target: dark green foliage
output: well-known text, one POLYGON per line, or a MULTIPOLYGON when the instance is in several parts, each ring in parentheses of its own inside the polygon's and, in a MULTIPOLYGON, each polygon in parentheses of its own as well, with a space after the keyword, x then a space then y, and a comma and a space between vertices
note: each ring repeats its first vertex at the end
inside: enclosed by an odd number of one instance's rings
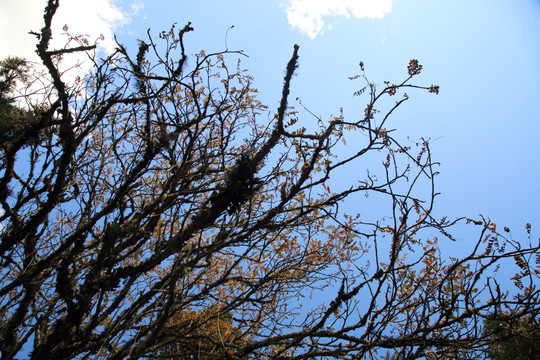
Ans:
POLYGON ((484 334, 489 336, 494 342, 490 344, 489 356, 494 360, 533 360, 540 359, 540 326, 535 318, 528 317, 516 318, 503 314, 498 314, 497 316, 484 321, 484 334))
POLYGON ((25 136, 24 143, 33 143, 41 137, 37 130, 33 130, 39 121, 39 115, 43 109, 35 108, 25 108, 19 107, 16 103, 16 89, 19 84, 24 84, 28 81, 29 73, 29 66, 25 59, 14 57, 9 57, 0 61, 0 145, 11 143, 23 135, 25 136))
POLYGON ((12 94, 14 85, 15 87, 16 80, 26 78, 26 63, 23 59, 17 58, 7 58, 7 59, 0 61, 0 140, 2 143, 15 137, 21 130, 21 123, 17 121, 18 113, 17 108, 13 105, 14 101, 12 94))

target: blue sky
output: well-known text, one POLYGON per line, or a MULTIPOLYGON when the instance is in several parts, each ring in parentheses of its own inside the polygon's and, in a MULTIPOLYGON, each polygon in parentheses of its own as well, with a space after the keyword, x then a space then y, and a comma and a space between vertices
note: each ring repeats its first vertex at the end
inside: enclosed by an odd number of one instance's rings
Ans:
MULTIPOLYGON (((101 0, 90 2, 63 0, 64 11, 56 24, 60 29, 66 22, 73 31, 97 36, 105 34, 105 50, 111 48, 112 33, 131 50, 136 51, 136 39, 145 37, 148 27, 154 35, 176 23, 181 27, 190 20, 196 31, 187 36, 187 51, 194 54, 204 48, 207 52, 225 50, 225 34, 229 50, 243 50, 249 57, 242 60, 253 76, 263 102, 277 109, 285 67, 295 43, 300 44, 300 66, 294 81, 291 99, 299 97, 310 110, 324 118, 336 113, 343 106, 345 116, 355 117, 363 112, 365 99, 351 97, 359 85, 346 79, 359 72, 358 63, 363 60, 369 80, 382 86, 384 80, 397 82, 405 77, 407 62, 416 57, 425 68, 417 81, 422 85, 439 84, 442 90, 438 96, 421 92, 409 92, 411 99, 394 116, 391 123, 399 139, 431 137, 433 158, 441 163, 438 189, 440 193, 438 212, 452 216, 485 214, 500 225, 507 225, 523 235, 525 222, 540 226, 540 143, 537 138, 540 128, 540 97, 538 91, 540 80, 540 0, 457 0, 453 1, 393 0, 320 1, 316 0, 213 0, 201 2, 178 0, 101 0)), ((26 32, 39 29, 44 0, 0 0, 0 58, 9 55, 32 56, 32 38, 26 32)))

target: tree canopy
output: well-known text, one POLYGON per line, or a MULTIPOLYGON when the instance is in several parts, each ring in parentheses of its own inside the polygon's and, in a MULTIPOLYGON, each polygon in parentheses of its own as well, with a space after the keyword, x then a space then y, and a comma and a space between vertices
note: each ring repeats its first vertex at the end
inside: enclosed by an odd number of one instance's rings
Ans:
MULTIPOLYGON (((36 113, 43 111, 37 103, 32 104, 35 106, 23 108, 14 104, 14 99, 18 97, 15 93, 19 89, 28 88, 30 66, 23 58, 11 57, 0 61, 0 143, 11 142, 18 138, 24 130, 30 128, 37 120, 36 113)), ((31 142, 43 134, 32 133, 26 141, 31 142)))
POLYGON ((538 321, 535 317, 527 316, 518 317, 510 316, 504 312, 499 311, 488 318, 484 319, 484 334, 490 336, 493 341, 489 346, 488 354, 492 360, 536 360, 540 358, 540 328, 538 321))
MULTIPOLYGON (((36 76, 37 66, 24 71, 23 92, 9 97, 9 107, 23 99, 20 111, 32 111, 32 123, 2 139, 0 173, 0 349, 3 360, 26 356, 31 359, 256 358, 310 359, 315 358, 401 359, 482 358, 496 339, 483 329, 483 321, 500 308, 510 317, 538 316, 539 245, 529 237, 517 240, 485 218, 435 218, 437 162, 433 161, 427 139, 404 145, 393 136, 391 117, 415 90, 438 93, 438 86, 413 83, 423 66, 411 59, 403 80, 378 87, 366 79, 363 62, 352 81, 359 82, 358 101, 365 102, 364 112, 348 119, 342 112, 328 120, 289 106, 290 84, 299 62, 300 50, 296 44, 286 67, 280 105, 275 110, 258 101, 252 78, 241 66, 242 52, 226 51, 190 56, 183 39, 194 29, 189 24, 140 41, 134 54, 121 44, 102 60, 87 39, 76 35, 64 49, 50 49, 51 22, 60 2, 48 0, 36 49, 47 74, 36 76), (70 81, 58 66, 73 53, 85 52, 95 66, 86 78, 70 81), (460 223, 468 230, 467 253, 459 258, 446 256, 440 248, 453 241, 452 230, 460 223), (387 209, 382 219, 371 219, 368 197, 387 209), (513 283, 494 276, 500 267, 513 272, 513 283), (345 184, 334 179, 346 176, 345 184)), ((2 69, 0 85, 10 80, 2 69)))

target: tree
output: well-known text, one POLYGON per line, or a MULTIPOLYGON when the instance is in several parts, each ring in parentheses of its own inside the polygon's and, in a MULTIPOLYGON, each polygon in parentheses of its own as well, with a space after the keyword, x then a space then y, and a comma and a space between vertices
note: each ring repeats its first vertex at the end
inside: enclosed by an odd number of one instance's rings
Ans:
POLYGON ((162 343, 165 338, 169 338, 170 342, 157 349, 157 357, 165 358, 184 359, 204 359, 229 358, 233 356, 230 351, 231 343, 236 346, 241 345, 239 342, 244 336, 239 329, 235 328, 232 322, 232 315, 224 312, 220 309, 214 308, 209 308, 198 312, 192 311, 185 311, 177 314, 169 320, 167 327, 168 332, 164 332, 160 337, 162 343), (177 336, 178 331, 186 331, 186 337, 180 337, 177 336))
POLYGON ((51 22, 59 1, 49 0, 36 49, 49 76, 42 79, 42 110, 36 113, 37 122, 3 145, 0 172, 1 237, 0 348, 3 360, 27 355, 32 359, 108 358, 113 359, 172 358, 182 351, 185 357, 262 358, 458 358, 477 357, 494 340, 482 334, 482 321, 497 308, 507 307, 514 316, 533 316, 539 308, 537 245, 499 233, 489 219, 438 219, 434 215, 436 164, 432 159, 427 139, 405 147, 393 136, 389 118, 409 97, 402 91, 425 90, 438 93, 438 86, 422 86, 411 83, 422 67, 417 60, 411 60, 405 80, 396 84, 386 83, 380 90, 366 79, 363 63, 353 80, 366 82, 356 94, 368 102, 362 115, 348 120, 342 112, 329 120, 309 117, 289 105, 290 83, 299 61, 298 45, 286 67, 281 103, 275 113, 257 100, 251 77, 239 65, 229 66, 242 52, 201 53, 189 61, 183 40, 192 29, 190 24, 141 41, 135 55, 119 43, 116 51, 100 61, 85 37, 70 37, 79 44, 50 50, 51 22), (470 253, 460 258, 444 257, 439 244, 452 240, 451 229, 460 222, 475 227, 470 253), (96 66, 84 82, 70 82, 59 68, 62 59, 83 51, 96 66), (386 216, 379 220, 343 210, 347 200, 360 206, 370 206, 370 200, 389 207, 386 216), (500 284, 493 275, 499 265, 516 270, 515 286, 500 284), (358 171, 371 156, 383 165, 365 167, 366 176, 358 171), (352 180, 345 185, 334 180, 345 173, 352 180), (37 141, 28 141, 33 133, 48 134, 37 141), (383 111, 389 99, 402 97, 383 111))
MULTIPOLYGON (((20 97, 13 94, 18 87, 18 83, 22 83, 23 87, 29 88, 30 65, 24 59, 13 57, 0 61, 0 143, 12 142, 19 138, 24 134, 25 130, 30 134, 33 125, 37 122, 37 118, 36 114, 45 110, 37 104, 28 103, 26 108, 14 105, 15 100, 20 97)), ((27 136, 26 142, 32 142, 41 135, 33 132, 31 136, 27 136)))
POLYGON ((484 334, 491 337, 494 341, 490 344, 489 355, 493 360, 506 360, 510 359, 519 360, 535 360, 540 358, 540 328, 537 320, 528 316, 524 316, 520 318, 515 318, 504 313, 499 312, 484 320, 484 334))

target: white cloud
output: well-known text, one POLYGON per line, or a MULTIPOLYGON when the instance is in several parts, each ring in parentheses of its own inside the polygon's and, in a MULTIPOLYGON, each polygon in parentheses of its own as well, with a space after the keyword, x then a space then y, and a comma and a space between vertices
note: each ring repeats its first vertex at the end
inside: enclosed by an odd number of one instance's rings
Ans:
MULTIPOLYGON (((63 26, 68 25, 70 35, 85 34, 91 44, 103 35, 103 40, 98 42, 100 51, 110 52, 115 48, 114 31, 129 22, 130 17, 136 11, 142 7, 142 2, 138 0, 132 0, 131 10, 128 12, 115 5, 114 0, 62 0, 54 17, 52 26, 53 36, 50 48, 61 48, 65 45, 68 38, 64 35, 63 26)), ((35 52, 37 40, 34 35, 30 35, 29 31, 39 32, 43 26, 43 14, 47 0, 0 0, 0 60, 10 56, 17 56, 26 58, 32 61, 39 61, 35 52)), ((63 67, 70 68, 78 63, 79 72, 84 73, 89 70, 90 65, 83 54, 74 55, 70 54, 65 56, 63 67)))
POLYGON ((341 15, 347 18, 353 17, 358 18, 381 18, 392 10, 392 0, 290 0, 290 4, 286 8, 287 17, 290 24, 304 34, 313 39, 324 30, 324 17, 341 15))

